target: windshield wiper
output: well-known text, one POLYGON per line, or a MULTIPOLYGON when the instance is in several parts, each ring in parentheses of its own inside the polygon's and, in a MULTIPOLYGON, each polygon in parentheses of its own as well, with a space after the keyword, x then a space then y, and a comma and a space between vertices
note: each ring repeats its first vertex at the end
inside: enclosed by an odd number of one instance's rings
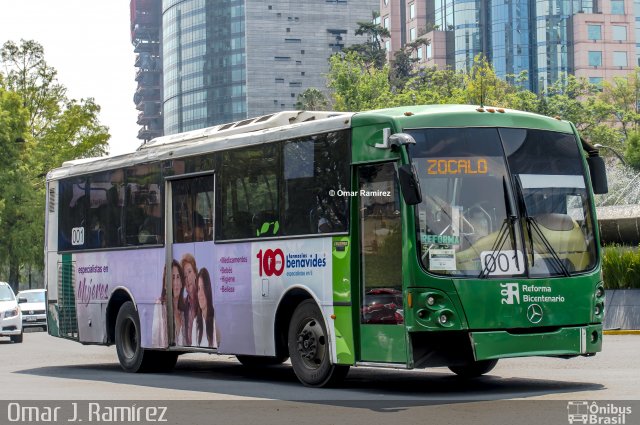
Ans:
POLYGON ((544 235, 537 222, 534 217, 528 214, 527 209, 526 202, 524 198, 521 182, 519 176, 514 176, 515 184, 519 201, 521 206, 521 211, 525 220, 527 232, 530 243, 530 248, 532 261, 532 265, 534 265, 535 253, 534 255, 533 229, 552 258, 559 267, 563 274, 567 277, 571 275, 563 262, 549 241, 544 235))
MULTIPOLYGON (((517 251, 515 231, 515 224, 517 220, 514 207, 512 204, 512 200, 509 194, 506 178, 503 175, 503 189, 505 204, 507 211, 507 217, 503 222, 497 237, 491 249, 491 258, 485 265, 478 276, 478 278, 483 279, 489 276, 489 266, 495 266, 497 256, 502 250, 507 239, 507 235, 506 231, 508 230, 512 248, 517 251)), ((520 270, 518 255, 516 253, 515 258, 516 266, 517 270, 520 270)))

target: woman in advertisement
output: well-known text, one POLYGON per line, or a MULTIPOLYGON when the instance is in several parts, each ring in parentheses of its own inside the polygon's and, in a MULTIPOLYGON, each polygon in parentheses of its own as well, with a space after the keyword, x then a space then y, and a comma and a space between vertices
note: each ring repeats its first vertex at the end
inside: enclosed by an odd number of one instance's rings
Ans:
POLYGON ((167 336, 167 323, 166 300, 166 289, 165 285, 166 275, 166 268, 164 268, 162 280, 161 295, 156 301, 154 305, 152 328, 152 347, 168 347, 167 336))
POLYGON ((197 345, 202 347, 217 348, 218 344, 215 331, 215 325, 214 310, 212 296, 212 289, 210 275, 206 268, 201 268, 198 274, 198 314, 196 322, 197 335, 197 345))
POLYGON ((179 262, 173 259, 171 268, 172 278, 173 306, 174 319, 175 339, 176 346, 185 346, 185 330, 186 326, 185 315, 185 294, 184 296, 185 281, 182 268, 179 262))
POLYGON ((195 259, 191 254, 188 253, 183 255, 181 262, 186 291, 186 296, 185 301, 186 305, 184 310, 186 322, 185 333, 186 340, 185 342, 187 346, 192 346, 196 345, 196 323, 198 306, 197 283, 197 275, 198 271, 195 259))

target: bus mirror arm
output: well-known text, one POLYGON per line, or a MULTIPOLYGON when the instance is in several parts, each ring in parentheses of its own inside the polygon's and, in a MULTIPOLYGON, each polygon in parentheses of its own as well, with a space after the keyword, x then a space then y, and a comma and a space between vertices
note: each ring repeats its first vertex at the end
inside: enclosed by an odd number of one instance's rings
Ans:
POLYGON ((416 169, 412 162, 410 154, 406 147, 402 147, 401 152, 402 156, 406 156, 407 160, 405 164, 398 167, 397 169, 399 185, 404 199, 407 205, 416 205, 422 202, 422 194, 419 180, 416 169))
POLYGON ((590 144, 581 138, 580 140, 583 148, 588 155, 586 159, 588 166, 594 195, 595 194, 604 194, 608 193, 608 184, 604 159, 599 154, 599 150, 594 146, 590 144))

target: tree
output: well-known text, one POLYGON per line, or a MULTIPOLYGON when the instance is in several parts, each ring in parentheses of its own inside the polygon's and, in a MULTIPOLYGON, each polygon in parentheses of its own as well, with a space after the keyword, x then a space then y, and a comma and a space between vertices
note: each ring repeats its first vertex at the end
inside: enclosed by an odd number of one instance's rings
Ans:
POLYGON ((388 66, 378 69, 366 63, 361 56, 354 52, 350 52, 343 55, 333 55, 330 59, 330 69, 327 77, 329 88, 333 89, 334 106, 337 111, 358 111, 392 106, 393 98, 389 81, 389 70, 388 66))
POLYGON ((380 71, 386 66, 387 58, 387 52, 383 45, 384 39, 390 38, 390 31, 374 21, 379 17, 379 12, 372 11, 372 21, 357 22, 359 28, 354 32, 358 36, 366 35, 367 39, 364 43, 355 44, 343 50, 344 53, 357 53, 368 66, 372 66, 380 71))
POLYGON ((640 132, 636 131, 632 131, 629 135, 626 141, 624 155, 627 162, 629 166, 633 167, 636 171, 640 171, 640 132))
POLYGON ((57 72, 45 62, 43 47, 38 42, 21 40, 20 44, 10 41, 5 43, 0 50, 0 87, 3 91, 11 93, 11 97, 20 99, 21 109, 10 109, 23 119, 25 141, 11 159, 13 166, 0 169, 0 180, 9 178, 12 184, 8 184, 0 194, 0 203, 4 203, 0 219, 0 259, 8 266, 10 283, 16 290, 20 277, 20 267, 32 266, 41 271, 43 263, 45 183, 44 177, 49 170, 59 166, 66 160, 102 155, 107 153, 108 131, 98 120, 99 106, 91 99, 74 100, 67 97, 65 87, 57 81, 57 72))
POLYGON ((298 95, 296 106, 296 110, 301 110, 318 111, 327 110, 329 103, 325 95, 319 90, 315 88, 309 88, 304 91, 298 95))

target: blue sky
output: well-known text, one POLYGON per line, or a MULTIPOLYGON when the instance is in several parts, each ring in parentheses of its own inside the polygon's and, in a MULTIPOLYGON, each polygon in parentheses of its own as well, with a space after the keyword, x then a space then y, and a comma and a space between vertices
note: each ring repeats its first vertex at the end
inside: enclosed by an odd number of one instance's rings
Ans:
POLYGON ((77 98, 93 97, 102 108, 100 118, 102 124, 108 126, 112 137, 110 141, 110 155, 134 151, 140 143, 136 137, 139 127, 136 123, 137 113, 132 99, 136 88, 133 47, 130 42, 129 0, 0 0, 0 43, 10 40, 33 39, 44 45, 46 62, 57 69, 59 81, 66 86, 70 97, 77 98))

